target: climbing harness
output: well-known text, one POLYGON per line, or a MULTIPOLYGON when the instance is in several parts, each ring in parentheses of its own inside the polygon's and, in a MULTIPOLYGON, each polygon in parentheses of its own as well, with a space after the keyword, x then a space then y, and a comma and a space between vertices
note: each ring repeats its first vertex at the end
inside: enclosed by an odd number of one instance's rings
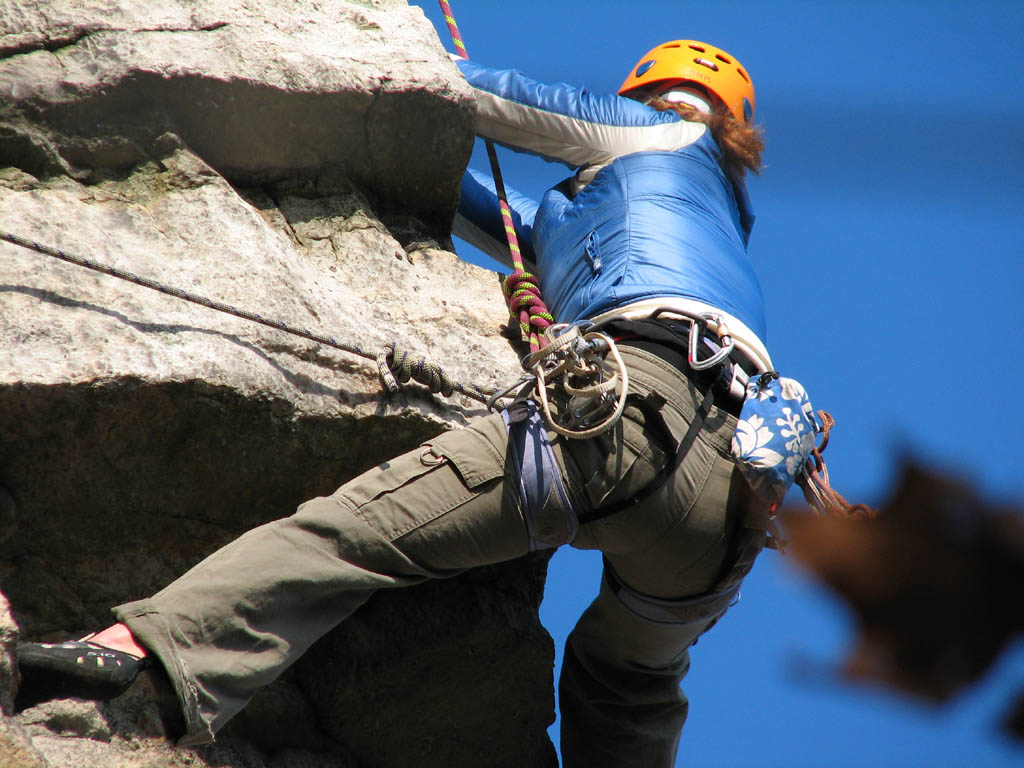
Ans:
POLYGON ((580 522, 560 472, 547 431, 547 426, 539 414, 535 400, 523 399, 514 402, 501 412, 508 435, 508 460, 512 469, 511 475, 518 491, 532 551, 556 548, 573 540, 578 532, 580 522))
POLYGON ((472 385, 464 385, 454 380, 439 366, 428 361, 423 356, 414 356, 394 342, 389 343, 377 353, 366 351, 357 345, 340 342, 329 336, 319 334, 202 296, 183 290, 111 265, 107 265, 0 230, 0 238, 15 245, 148 288, 202 306, 375 361, 383 385, 389 393, 397 393, 400 383, 406 383, 411 379, 428 387, 430 391, 449 397, 456 393, 469 397, 490 407, 495 399, 493 389, 472 385))
MULTIPOLYGON (((521 362, 531 375, 499 394, 504 396, 517 388, 516 403, 532 393, 549 428, 568 438, 589 438, 608 430, 620 417, 629 401, 660 421, 664 434, 669 434, 658 412, 661 406, 628 393, 628 374, 612 337, 602 332, 603 327, 625 318, 616 315, 597 324, 556 325, 541 297, 535 277, 525 270, 493 142, 484 140, 514 269, 502 284, 512 318, 518 320, 521 336, 529 339, 530 353, 521 362), (549 385, 556 382, 566 402, 553 412, 549 396, 549 385)), ((753 488, 771 501, 773 514, 786 490, 798 478, 812 508, 820 511, 851 510, 851 506, 831 489, 821 452, 825 446, 832 419, 822 411, 822 427, 815 423, 806 393, 795 380, 784 379, 787 395, 790 388, 803 394, 802 402, 791 401, 795 407, 781 404, 778 387, 770 391, 770 382, 779 378, 777 373, 762 374, 754 383, 742 366, 731 361, 736 345, 721 317, 713 313, 681 313, 675 308, 656 309, 648 319, 656 322, 661 314, 669 312, 689 320, 687 362, 693 375, 719 372, 719 378, 728 379, 727 390, 732 396, 745 396, 741 420, 749 405, 762 426, 765 416, 773 419, 773 427, 781 426, 772 443, 773 457, 755 456, 735 439, 733 451, 738 464, 753 478, 753 488), (717 329, 717 344, 709 341, 707 331, 712 324, 717 329), (825 439, 821 447, 814 447, 814 436, 824 431, 825 439), (700 357, 701 347, 713 347, 712 355, 700 357)), ((637 497, 611 507, 588 512, 587 520, 611 514, 652 491, 680 465, 713 403, 715 383, 708 385, 699 412, 665 468, 637 497)), ((468 60, 468 50, 458 28, 449 0, 438 0, 458 56, 468 60)), ((784 551, 784 543, 770 518, 768 525, 776 548, 784 551)), ((753 428, 755 445, 769 430, 753 428)))
MULTIPOLYGON (((652 333, 664 337, 664 333, 657 334, 656 327, 665 327, 669 329, 674 325, 684 324, 687 338, 686 360, 689 370, 699 372, 716 372, 720 376, 727 379, 726 388, 735 398, 742 398, 749 376, 741 365, 733 362, 737 352, 737 346, 721 314, 709 311, 697 312, 674 307, 656 307, 646 317, 633 318, 632 322, 648 322, 644 335, 649 337, 652 333), (711 352, 710 356, 702 357, 702 349, 704 354, 711 352), (713 339, 711 328, 715 328, 713 339), (649 325, 657 322, 657 326, 649 325)), ((613 315, 586 327, 593 332, 611 325, 628 321, 623 315, 613 315)), ((676 342, 669 341, 670 346, 676 346, 676 342)), ((679 331, 669 333, 678 336, 679 331)))

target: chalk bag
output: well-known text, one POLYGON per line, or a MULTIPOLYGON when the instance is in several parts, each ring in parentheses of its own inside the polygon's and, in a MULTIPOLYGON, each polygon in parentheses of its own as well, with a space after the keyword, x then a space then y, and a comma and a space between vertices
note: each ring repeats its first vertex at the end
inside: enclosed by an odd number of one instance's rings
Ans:
POLYGON ((779 504, 796 478, 803 470, 815 446, 816 436, 822 430, 804 387, 794 379, 782 377, 776 372, 769 372, 751 379, 747 386, 745 399, 731 444, 731 450, 736 463, 756 494, 774 507, 779 504))

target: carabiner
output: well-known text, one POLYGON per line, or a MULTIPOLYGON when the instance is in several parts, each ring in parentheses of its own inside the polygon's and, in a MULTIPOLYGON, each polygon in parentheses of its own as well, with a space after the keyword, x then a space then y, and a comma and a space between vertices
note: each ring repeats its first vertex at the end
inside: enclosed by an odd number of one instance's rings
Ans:
POLYGON ((721 326, 715 317, 702 315, 692 319, 690 332, 688 361, 691 367, 696 370, 705 370, 716 366, 726 360, 734 349, 735 343, 727 332, 722 333, 719 340, 724 342, 719 350, 706 360, 698 360, 698 349, 699 343, 703 337, 707 326, 707 320, 716 320, 716 325, 721 326))
MULTIPOLYGON (((494 392, 488 399, 486 404, 489 411, 493 411, 498 410, 498 400, 511 396, 510 393, 517 389, 526 385, 533 385, 537 381, 531 376, 525 375, 511 385, 501 390, 494 392)), ((517 393, 514 399, 522 398, 528 390, 525 390, 517 393)))

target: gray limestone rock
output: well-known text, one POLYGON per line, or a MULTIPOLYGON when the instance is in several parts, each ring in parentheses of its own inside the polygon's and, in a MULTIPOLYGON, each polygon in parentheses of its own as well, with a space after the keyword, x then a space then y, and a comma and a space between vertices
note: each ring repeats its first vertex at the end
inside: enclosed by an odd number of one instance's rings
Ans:
POLYGON ((51 702, 11 717, 14 638, 66 638, 110 623, 109 606, 148 595, 230 539, 449 427, 463 425, 486 411, 469 397, 443 398, 414 383, 391 395, 383 393, 372 358, 391 341, 442 366, 458 382, 488 386, 511 383, 520 374, 516 355, 499 331, 507 316, 494 275, 458 260, 446 235, 473 135, 470 95, 420 11, 395 0, 233 0, 148 3, 113 0, 13 0, 0 6, 0 230, 360 347, 361 357, 0 241, 0 520, 0 589, 10 601, 11 615, 0 614, 0 746, 27 766, 402 766, 555 765, 545 730, 552 716, 551 641, 536 618, 547 560, 541 555, 395 594, 378 595, 252 702, 213 746, 188 750, 173 747, 175 724, 164 683, 150 674, 114 703, 51 702))
POLYGON ((18 635, 18 628, 11 614, 9 602, 4 595, 0 593, 0 712, 9 715, 14 711, 13 698, 18 686, 18 675, 15 652, 18 635))
POLYGON ((0 721, 0 764, 5 768, 52 768, 52 764, 49 763, 39 750, 34 747, 30 736, 23 727, 12 718, 2 717, 0 721))
POLYGON ((163 132, 175 132, 211 166, 234 182, 249 184, 321 174, 324 168, 338 166, 372 195, 381 210, 409 212, 441 228, 453 213, 458 179, 472 140, 472 98, 421 11, 396 0, 365 1, 183 0, 149 3, 126 0, 11 0, 0 12, 0 161, 20 157, 34 175, 64 173, 86 179, 128 169, 147 159, 150 144, 163 132))

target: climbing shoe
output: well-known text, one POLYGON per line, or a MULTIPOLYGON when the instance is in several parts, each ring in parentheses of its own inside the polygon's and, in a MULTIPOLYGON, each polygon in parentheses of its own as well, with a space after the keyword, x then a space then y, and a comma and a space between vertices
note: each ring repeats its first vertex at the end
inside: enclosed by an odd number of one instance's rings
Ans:
POLYGON ((104 700, 117 697, 127 690, 142 670, 149 666, 151 660, 86 641, 68 641, 61 643, 25 643, 18 646, 17 653, 21 682, 15 703, 16 710, 21 710, 45 701, 58 698, 76 698, 92 700, 104 700))

